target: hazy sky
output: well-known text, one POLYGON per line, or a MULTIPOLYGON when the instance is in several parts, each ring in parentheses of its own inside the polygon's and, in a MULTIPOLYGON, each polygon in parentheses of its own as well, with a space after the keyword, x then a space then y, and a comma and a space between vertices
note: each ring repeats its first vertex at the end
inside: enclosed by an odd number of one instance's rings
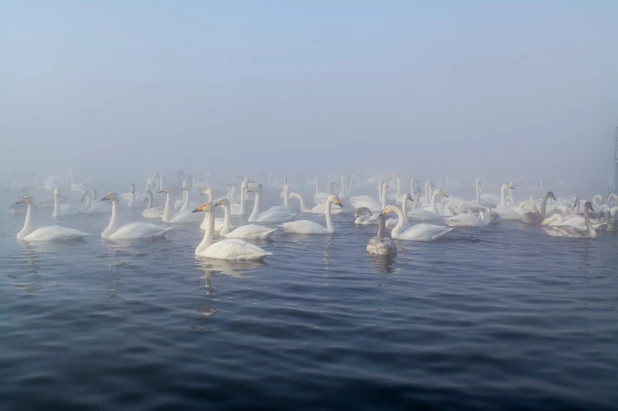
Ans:
POLYGON ((106 173, 140 175, 144 168, 170 170, 181 168, 198 175, 213 170, 315 170, 397 168, 418 175, 433 173, 507 173, 529 175, 577 171, 591 177, 609 179, 613 171, 614 128, 618 125, 618 1, 519 1, 515 2, 465 1, 317 1, 295 2, 117 1, 95 2, 71 1, 0 1, 0 125, 2 176, 10 171, 65 175, 70 166, 82 175, 103 178, 106 173))

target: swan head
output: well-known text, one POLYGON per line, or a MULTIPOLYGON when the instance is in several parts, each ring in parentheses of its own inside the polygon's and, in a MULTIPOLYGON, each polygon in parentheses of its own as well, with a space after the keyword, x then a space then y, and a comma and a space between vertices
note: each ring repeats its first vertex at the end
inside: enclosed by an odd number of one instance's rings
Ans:
POLYGON ((15 205, 24 204, 28 204, 30 205, 34 204, 34 200, 31 196, 27 195, 23 197, 15 203, 13 204, 15 205))
POLYGON ((550 190, 547 194, 548 196, 548 198, 550 198, 555 201, 557 201, 557 200, 553 192, 551 191, 550 190))
POLYGON ((385 207, 380 214, 381 215, 383 216, 391 212, 396 212, 398 209, 395 207, 391 205, 389 205, 385 207))
POLYGON ((587 209, 591 211, 595 211, 592 206, 592 203, 589 201, 585 203, 584 208, 585 209, 587 209))
POLYGON ((84 202, 85 197, 86 199, 86 193, 88 193, 84 190, 82 190, 81 193, 81 200, 79 201, 84 202))
POLYGON ((212 191, 211 192, 211 188, 207 188, 203 190, 200 194, 201 195, 210 195, 212 191))
POLYGON ((358 217, 363 216, 371 216, 372 214, 371 210, 369 208, 365 207, 360 207, 355 210, 354 219, 355 221, 358 217))
POLYGON ((405 199, 409 200, 410 201, 414 201, 410 193, 406 193, 405 195, 405 199))
POLYGON ((67 198, 65 196, 61 195, 61 194, 58 188, 57 188, 55 189, 54 190, 54 196, 57 196, 65 200, 67 200, 67 198))
POLYGON ((339 188, 339 187, 335 182, 331 182, 330 185, 331 188, 339 188))
POLYGON ((135 185, 136 184, 132 183, 130 185, 130 193, 133 193, 131 194, 135 193, 135 185))
POLYGON ((436 192, 438 196, 449 197, 443 190, 439 189, 437 190, 436 191, 436 192))
POLYGON ((100 201, 113 201, 111 202, 118 201, 119 199, 119 197, 117 193, 113 192, 111 192, 101 199, 100 201))
POLYGON ((207 202, 200 205, 194 210, 192 211, 193 213, 200 212, 213 212, 213 206, 211 203, 207 202))
POLYGON ((229 199, 228 201, 227 197, 223 197, 214 204, 214 206, 220 206, 225 205, 229 206, 230 204, 229 199))
POLYGON ((262 188, 262 184, 257 184, 257 185, 249 189, 249 192, 255 192, 262 191, 263 187, 262 188))
POLYGON ((343 207, 339 199, 334 195, 330 195, 327 200, 327 201, 335 204, 342 208, 344 208, 343 207))
POLYGON ((476 180, 476 185, 479 186, 481 185, 481 180, 479 179, 476 180))
POLYGON ((513 190, 514 188, 513 184, 511 183, 507 183, 509 184, 505 184, 505 187, 510 190, 513 190))

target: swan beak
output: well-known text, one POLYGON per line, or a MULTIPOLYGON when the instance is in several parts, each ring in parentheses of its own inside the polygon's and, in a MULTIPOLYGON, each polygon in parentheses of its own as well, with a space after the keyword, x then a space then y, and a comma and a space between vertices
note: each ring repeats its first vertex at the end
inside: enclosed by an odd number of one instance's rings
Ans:
POLYGON ((385 209, 383 209, 380 215, 384 215, 387 214, 387 210, 385 209))
POLYGON ((194 210, 193 209, 192 213, 198 212, 202 212, 204 210, 204 206, 203 204, 199 206, 194 210))
POLYGON ((335 203, 340 207, 343 208, 343 207, 339 199, 336 199, 335 203))

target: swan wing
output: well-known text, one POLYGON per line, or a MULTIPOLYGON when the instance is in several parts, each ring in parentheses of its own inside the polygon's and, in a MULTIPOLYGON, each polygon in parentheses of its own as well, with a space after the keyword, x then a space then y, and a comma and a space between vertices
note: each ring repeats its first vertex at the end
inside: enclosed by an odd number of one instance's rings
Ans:
POLYGON ((413 226, 400 233, 395 234, 393 238, 397 239, 415 241, 428 241, 435 240, 443 236, 454 229, 441 226, 421 223, 413 226))
POLYGON ((319 224, 315 222, 307 220, 299 220, 297 221, 288 222, 278 226, 282 228, 284 231, 288 232, 306 234, 327 234, 328 232, 326 228, 319 224))
POLYGON ((272 228, 267 227, 253 224, 249 224, 237 228, 223 237, 230 238, 236 238, 240 239, 244 238, 249 239, 261 239, 268 238, 277 230, 272 228))
POLYGON ((142 239, 159 238, 165 236, 168 232, 172 230, 172 227, 165 227, 148 223, 134 222, 121 227, 108 238, 111 239, 142 239))
POLYGON ((257 221, 266 223, 271 222, 282 222, 291 220, 296 214, 288 211, 273 210, 269 210, 263 213, 258 216, 257 221))
POLYGON ((249 260, 262 259, 267 256, 272 255, 272 252, 268 252, 261 248, 255 245, 239 239, 226 239, 214 243, 200 254, 202 256, 212 258, 232 260, 249 260))
POLYGON ((59 226, 45 226, 35 230, 23 238, 25 241, 52 241, 73 240, 82 238, 89 235, 89 234, 70 228, 59 226))
POLYGON ((186 212, 181 212, 174 215, 170 218, 170 223, 187 223, 200 222, 204 220, 204 216, 199 213, 194 213, 191 211, 184 211, 186 212))
POLYGON ((153 207, 151 208, 146 210, 142 212, 142 216, 146 218, 158 219, 163 217, 163 209, 159 207, 153 207))

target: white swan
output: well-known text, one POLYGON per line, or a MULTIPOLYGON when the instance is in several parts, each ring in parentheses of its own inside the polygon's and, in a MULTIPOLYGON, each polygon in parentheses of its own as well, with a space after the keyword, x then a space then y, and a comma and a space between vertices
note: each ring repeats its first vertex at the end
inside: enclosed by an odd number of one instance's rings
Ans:
POLYGON ((36 229, 33 228, 33 222, 32 218, 34 199, 29 196, 25 196, 14 204, 27 204, 27 208, 25 222, 23 228, 17 234, 18 239, 26 241, 55 241, 80 239, 89 235, 77 230, 60 226, 47 226, 36 229))
POLYGON ((387 256, 393 257, 397 255, 397 248, 393 240, 390 238, 385 237, 385 217, 381 213, 378 217, 378 231, 377 236, 370 239, 367 245, 366 249, 369 254, 387 256))
MULTIPOLYGON (((298 199, 300 203, 301 212, 305 213, 320 214, 325 214, 326 211, 324 205, 325 204, 317 205, 311 208, 307 208, 304 199, 301 194, 293 192, 289 194, 289 199, 298 199)), ((340 208, 331 210, 332 214, 338 214, 347 212, 347 210, 340 208)))
POLYGON ((255 245, 239 239, 226 239, 213 243, 214 221, 214 208, 211 203, 204 203, 198 207, 193 212, 208 212, 208 222, 203 239, 195 251, 196 256, 219 259, 244 260, 255 260, 262 259, 272 254, 255 245))
POLYGON ((510 184, 503 184, 501 188, 501 199, 499 207, 496 208, 496 210, 500 215, 503 220, 521 220, 522 216, 522 213, 518 212, 516 208, 512 208, 507 206, 506 199, 506 191, 514 189, 514 187, 510 184))
POLYGON ((146 218, 157 219, 162 219, 163 217, 164 209, 161 207, 153 207, 153 195, 150 190, 146 190, 146 197, 147 205, 146 209, 142 212, 142 216, 146 218))
POLYGON ((54 209, 52 213, 52 217, 54 218, 72 216, 80 214, 82 211, 77 207, 70 204, 60 204, 60 198, 66 200, 66 197, 62 196, 59 190, 55 188, 54 193, 54 209))
MULTIPOLYGON (((214 230, 218 232, 222 230, 224 225, 224 218, 215 217, 214 224, 214 230)), ((208 195, 208 203, 213 203, 213 193, 211 188, 205 188, 201 193, 201 195, 208 195)), ((209 224, 208 219, 208 212, 204 212, 204 217, 200 226, 200 230, 206 230, 209 224)))
POLYGON ((449 217, 445 217, 444 220, 447 225, 451 227, 484 227, 490 224, 489 220, 485 216, 484 212, 482 210, 477 217, 474 213, 464 213, 449 217))
POLYGON ((318 192, 319 190, 319 179, 316 175, 316 182, 315 180, 316 188, 316 192, 314 196, 314 200, 317 206, 318 205, 324 204, 330 195, 335 195, 334 188, 339 188, 335 182, 330 182, 329 187, 329 191, 328 193, 324 192, 318 192))
MULTIPOLYGON (((405 223, 407 224, 407 202, 410 201, 414 201, 410 195, 409 193, 405 193, 400 201, 402 205, 402 211, 403 215, 406 219, 405 223)), ((385 226, 391 228, 395 227, 398 224, 399 220, 398 218, 390 218, 385 222, 385 226)))
POLYGON ((112 201, 112 213, 110 222, 106 229, 102 232, 101 237, 105 239, 114 240, 150 239, 161 238, 165 236, 173 228, 169 227, 165 227, 148 223, 136 222, 119 227, 118 228, 117 211, 119 197, 114 191, 105 196, 101 201, 112 201))
MULTIPOLYGON (((180 211, 174 215, 170 215, 171 211, 169 207, 171 203, 170 198, 170 190, 166 187, 162 191, 167 193, 165 208, 163 213, 162 222, 172 224, 182 224, 202 222, 203 218, 199 214, 195 214, 192 210, 180 211)), ((189 206, 190 202, 190 196, 188 191, 185 186, 182 190, 185 195, 184 199, 184 203, 180 210, 185 209, 189 206)))
POLYGON ((360 207, 355 210, 354 223, 358 225, 373 225, 379 223, 379 215, 372 215, 371 209, 364 207, 360 207))
POLYGON ((283 222, 291 220, 296 214, 277 207, 268 210, 260 214, 260 206, 262 195, 262 185, 259 184, 253 187, 248 191, 256 193, 253 210, 247 221, 253 223, 253 222, 272 223, 283 222))
POLYGON ((590 202, 586 202, 584 206, 584 213, 585 227, 583 228, 570 225, 550 225, 544 228, 549 235, 557 237, 578 238, 596 238, 597 234, 593 226, 591 225, 589 217, 589 210, 594 211, 590 202))
POLYGON ((278 225, 286 232, 305 234, 325 234, 334 233, 334 228, 332 225, 331 208, 331 204, 334 203, 340 207, 343 207, 340 201, 335 195, 330 195, 327 200, 325 206, 325 213, 327 226, 325 227, 313 221, 307 220, 300 220, 283 223, 284 224, 278 225))
MULTIPOLYGON (((411 210, 407 213, 408 219, 412 220, 423 221, 440 220, 441 218, 437 209, 437 199, 440 197, 449 197, 444 191, 440 189, 436 189, 431 197, 431 202, 429 208, 415 208, 411 210)), ((420 206, 420 199, 415 202, 415 206, 420 206)))
POLYGON ((229 200, 224 197, 217 202, 214 206, 222 206, 224 209, 224 220, 222 229, 220 231, 220 235, 227 238, 248 239, 269 239, 277 229, 267 227, 253 224, 244 225, 237 228, 230 232, 230 217, 229 200))
POLYGON ((393 239, 413 241, 428 241, 435 240, 442 237, 454 229, 441 226, 422 223, 409 227, 405 222, 405 217, 400 209, 392 205, 388 205, 383 210, 381 214, 384 215, 391 212, 395 212, 399 218, 399 223, 392 229, 391 236, 393 239))

